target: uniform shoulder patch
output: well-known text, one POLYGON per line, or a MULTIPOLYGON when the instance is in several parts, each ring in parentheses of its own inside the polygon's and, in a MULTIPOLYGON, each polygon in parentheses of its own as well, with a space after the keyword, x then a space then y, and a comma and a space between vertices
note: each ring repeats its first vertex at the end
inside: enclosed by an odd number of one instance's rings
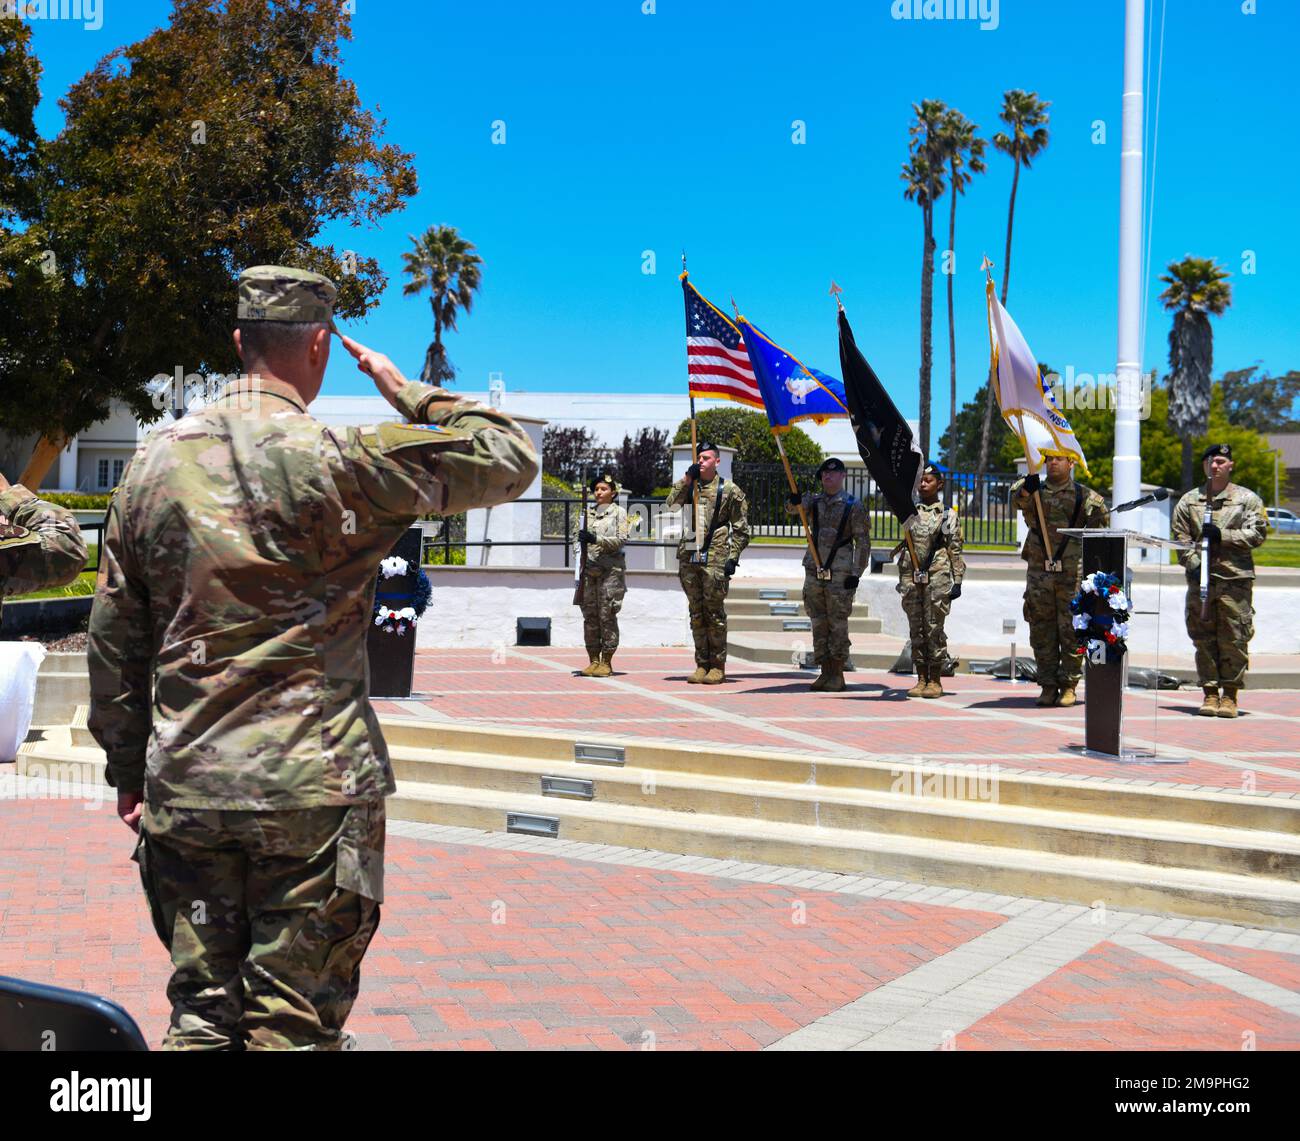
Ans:
POLYGON ((385 454, 410 447, 449 447, 466 446, 473 440, 470 432, 433 425, 410 423, 386 422, 364 430, 365 435, 373 432, 381 452, 385 454))

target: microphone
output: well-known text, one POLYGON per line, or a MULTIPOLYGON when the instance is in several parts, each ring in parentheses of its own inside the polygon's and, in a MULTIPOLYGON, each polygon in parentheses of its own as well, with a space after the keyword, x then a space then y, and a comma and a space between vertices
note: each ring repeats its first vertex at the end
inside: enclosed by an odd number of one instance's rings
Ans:
POLYGON ((1166 500, 1169 496, 1169 490, 1163 487, 1157 489, 1152 493, 1121 505, 1111 508, 1111 514, 1122 513, 1150 503, 1166 500))

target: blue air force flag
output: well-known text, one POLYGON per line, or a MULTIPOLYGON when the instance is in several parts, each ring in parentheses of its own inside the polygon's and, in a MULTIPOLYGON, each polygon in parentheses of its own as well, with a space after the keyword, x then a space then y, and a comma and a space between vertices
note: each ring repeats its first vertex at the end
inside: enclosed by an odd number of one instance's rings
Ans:
POLYGON ((776 430, 787 429, 795 420, 810 419, 821 424, 832 417, 848 417, 848 412, 843 385, 837 378, 808 367, 773 342, 756 327, 740 316, 735 323, 741 331, 771 426, 776 430))

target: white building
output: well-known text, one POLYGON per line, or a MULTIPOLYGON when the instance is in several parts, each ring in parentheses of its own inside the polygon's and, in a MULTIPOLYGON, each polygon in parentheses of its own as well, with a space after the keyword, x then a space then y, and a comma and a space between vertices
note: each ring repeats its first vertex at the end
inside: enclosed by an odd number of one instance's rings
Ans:
MULTIPOLYGON (((685 392, 660 393, 533 392, 520 390, 500 393, 501 408, 512 415, 563 427, 587 427, 601 446, 617 448, 626 436, 633 436, 642 428, 660 428, 672 436, 690 410, 685 392)), ((150 425, 139 424, 123 406, 116 406, 109 419, 88 429, 70 443, 42 485, 48 490, 106 492, 117 484, 127 461, 150 432, 172 421, 170 413, 150 425)), ((334 427, 359 426, 398 419, 398 415, 383 398, 376 396, 321 396, 310 407, 312 416, 334 427)), ((846 419, 835 419, 821 426, 806 420, 798 424, 830 455, 838 455, 849 465, 860 465, 855 439, 846 419)), ((15 479, 36 441, 16 442, 0 458, 0 469, 15 479)), ((726 402, 699 400, 697 414, 707 408, 730 406, 726 402)), ((491 402, 488 391, 462 393, 485 403, 491 402)))

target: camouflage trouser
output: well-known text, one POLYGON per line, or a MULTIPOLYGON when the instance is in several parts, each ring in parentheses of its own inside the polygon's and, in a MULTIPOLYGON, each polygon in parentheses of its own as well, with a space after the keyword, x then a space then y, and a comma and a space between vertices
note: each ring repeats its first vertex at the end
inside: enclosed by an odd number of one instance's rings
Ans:
POLYGON ((724 606, 729 584, 722 562, 714 565, 714 556, 710 554, 710 562, 702 567, 684 560, 679 563, 679 578, 688 601, 691 629, 694 642, 696 665, 705 667, 725 662, 727 654, 727 621, 724 606))
POLYGON ((811 621, 814 660, 820 666, 830 660, 846 663, 849 659, 851 643, 847 626, 856 591, 845 590, 843 583, 845 575, 836 570, 830 582, 818 580, 814 572, 806 571, 802 595, 804 607, 811 621))
POLYGON ((583 617, 585 646, 589 657, 594 660, 603 653, 611 655, 617 650, 619 643, 618 615, 626 592, 625 571, 622 565, 608 568, 589 567, 584 576, 581 612, 583 617))
POLYGON ((1030 641, 1041 687, 1070 688, 1077 686, 1082 673, 1082 658, 1077 651, 1077 640, 1069 604, 1077 592, 1080 579, 1079 563, 1066 561, 1062 572, 1054 573, 1032 567, 1028 569, 1023 611, 1023 615, 1030 628, 1030 641))
POLYGON ((1219 580, 1211 578, 1209 618, 1202 622, 1199 580, 1189 584, 1185 612, 1187 631, 1194 645, 1199 684, 1244 687, 1248 661, 1248 644, 1254 633, 1252 600, 1253 579, 1219 580))
POLYGON ((135 854, 156 932, 171 954, 174 971, 166 990, 173 1010, 164 1050, 336 1049, 359 987, 360 963, 380 921, 386 806, 377 801, 349 806, 276 811, 236 811, 146 806, 135 854))
POLYGON ((945 620, 951 609, 951 580, 945 577, 941 579, 932 579, 924 587, 909 583, 904 586, 900 582, 901 604, 908 621, 913 661, 919 671, 922 666, 929 672, 941 677, 947 658, 947 641, 945 629, 945 620))

